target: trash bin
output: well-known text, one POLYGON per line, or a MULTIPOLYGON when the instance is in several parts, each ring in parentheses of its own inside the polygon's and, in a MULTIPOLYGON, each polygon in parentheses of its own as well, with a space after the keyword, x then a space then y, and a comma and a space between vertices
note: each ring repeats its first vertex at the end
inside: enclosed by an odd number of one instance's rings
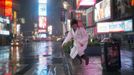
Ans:
POLYGON ((120 51, 120 45, 116 40, 116 42, 111 39, 107 38, 103 39, 103 41, 101 43, 101 64, 103 68, 103 70, 111 71, 120 70, 121 66, 120 51))

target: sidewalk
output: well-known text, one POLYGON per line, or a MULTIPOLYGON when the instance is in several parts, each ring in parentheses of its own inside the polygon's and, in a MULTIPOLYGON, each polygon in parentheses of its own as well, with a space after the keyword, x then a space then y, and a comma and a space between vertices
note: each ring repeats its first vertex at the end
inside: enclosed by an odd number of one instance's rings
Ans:
POLYGON ((84 60, 83 63, 83 64, 80 65, 78 59, 75 59, 71 62, 73 63, 70 63, 72 71, 71 69, 72 73, 72 75, 133 75, 134 73, 134 58, 133 53, 134 55, 133 51, 123 50, 121 50, 121 66, 122 66, 120 71, 111 72, 103 71, 103 69, 101 65, 101 61, 99 56, 97 56, 89 57, 89 64, 86 66, 84 63, 84 60))

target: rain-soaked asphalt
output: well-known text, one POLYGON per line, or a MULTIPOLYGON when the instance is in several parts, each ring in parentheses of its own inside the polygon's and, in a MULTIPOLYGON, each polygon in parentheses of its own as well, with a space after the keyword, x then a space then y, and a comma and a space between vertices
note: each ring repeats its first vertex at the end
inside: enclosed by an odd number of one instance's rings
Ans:
POLYGON ((62 62, 62 58, 63 58, 60 50, 59 47, 58 43, 53 42, 49 41, 44 41, 42 42, 34 42, 24 43, 24 45, 17 47, 19 46, 1 46, 0 49, 0 75, 49 75, 52 73, 50 72, 56 73, 57 69, 61 72, 61 75, 63 75, 64 75, 64 73, 62 74, 63 68, 59 66, 61 66, 63 65, 62 62))
POLYGON ((123 50, 121 52, 121 63, 122 67, 120 71, 116 72, 107 72, 102 70, 100 57, 89 57, 89 65, 86 66, 85 64, 80 65, 78 60, 76 59, 72 61, 71 59, 67 58, 66 59, 62 53, 60 46, 61 44, 60 42, 42 41, 40 42, 35 42, 23 43, 25 44, 19 47, 15 46, 14 47, 10 46, 0 46, 0 75, 134 75, 134 56, 133 51, 123 50))

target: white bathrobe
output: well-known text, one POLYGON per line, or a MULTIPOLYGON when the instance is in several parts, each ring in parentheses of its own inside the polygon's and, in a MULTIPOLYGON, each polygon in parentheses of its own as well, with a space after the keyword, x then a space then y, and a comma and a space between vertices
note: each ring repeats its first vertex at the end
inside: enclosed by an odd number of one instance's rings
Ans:
POLYGON ((74 59, 77 55, 77 53, 80 57, 81 56, 84 54, 84 50, 87 48, 88 40, 88 35, 86 31, 83 27, 79 27, 78 29, 77 27, 77 31, 76 29, 75 33, 73 29, 70 30, 67 36, 63 42, 62 45, 63 45, 69 41, 73 38, 74 42, 73 44, 73 48, 71 49, 70 54, 71 58, 74 59), (83 45, 82 47, 80 44, 80 43, 83 45))

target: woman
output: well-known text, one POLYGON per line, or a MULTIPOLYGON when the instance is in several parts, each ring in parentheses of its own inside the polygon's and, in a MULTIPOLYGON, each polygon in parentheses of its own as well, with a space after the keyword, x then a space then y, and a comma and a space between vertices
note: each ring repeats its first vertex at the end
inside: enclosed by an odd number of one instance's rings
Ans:
POLYGON ((79 58, 81 63, 82 63, 81 57, 82 58, 85 60, 86 65, 88 65, 89 59, 85 54, 84 52, 87 47, 88 41, 88 35, 84 27, 80 27, 78 24, 78 21, 76 19, 72 19, 71 24, 71 30, 68 32, 67 36, 63 42, 62 46, 66 44, 66 43, 72 39, 74 40, 73 46, 70 53, 71 58, 73 59, 78 55, 79 58))

